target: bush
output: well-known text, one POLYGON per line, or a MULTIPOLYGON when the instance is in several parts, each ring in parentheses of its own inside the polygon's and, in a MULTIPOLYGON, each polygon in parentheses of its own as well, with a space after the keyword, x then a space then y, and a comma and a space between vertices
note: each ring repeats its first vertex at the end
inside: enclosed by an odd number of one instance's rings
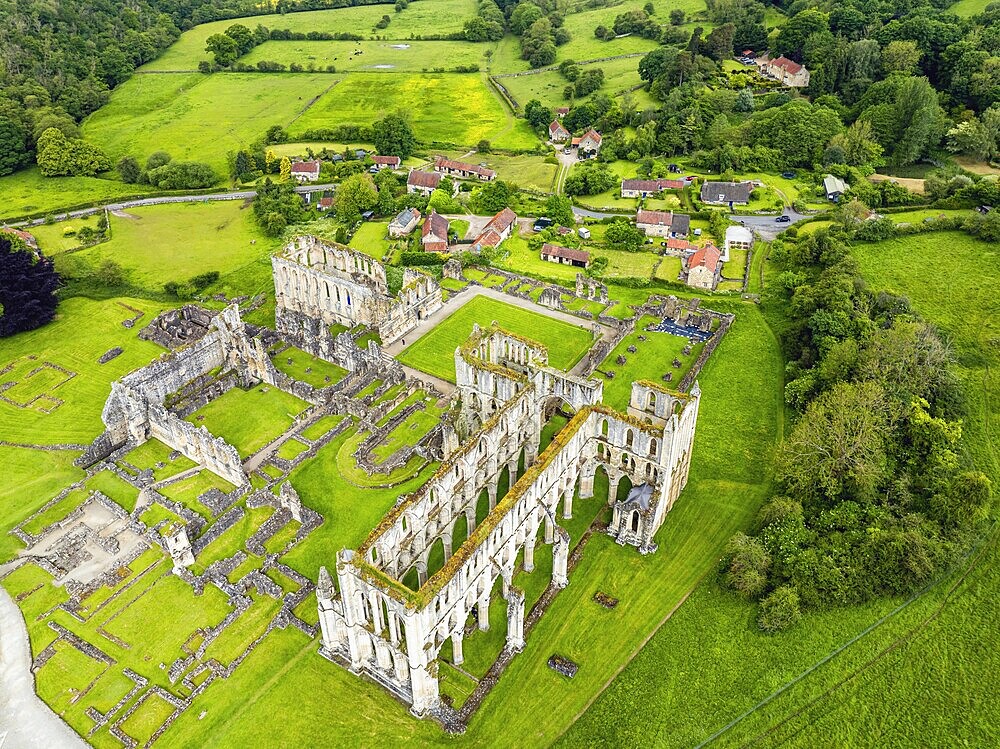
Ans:
POLYGON ((763 632, 774 633, 784 630, 798 622, 801 617, 799 596, 796 590, 790 586, 782 586, 776 589, 761 602, 758 614, 758 626, 763 632))
POLYGON ((442 255, 437 253, 420 251, 403 251, 400 256, 400 264, 403 266, 423 266, 442 265, 446 262, 446 258, 442 255))
POLYGON ((771 558, 761 541, 738 532, 729 541, 726 548, 724 560, 725 573, 724 577, 725 585, 746 599, 757 599, 766 589, 768 572, 771 566, 771 558))

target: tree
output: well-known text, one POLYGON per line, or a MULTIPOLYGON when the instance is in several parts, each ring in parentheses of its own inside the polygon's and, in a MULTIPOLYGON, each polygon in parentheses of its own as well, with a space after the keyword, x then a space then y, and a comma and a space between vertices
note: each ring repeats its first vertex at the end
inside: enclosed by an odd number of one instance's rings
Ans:
POLYGON ((891 41, 882 51, 882 68, 887 75, 898 73, 909 75, 916 71, 922 54, 915 41, 906 39, 891 41))
POLYGON ((713 29, 706 38, 706 52, 709 57, 721 63, 723 61, 730 58, 733 53, 733 46, 736 30, 735 24, 727 23, 713 29))
POLYGON ((792 59, 802 61, 807 39, 815 33, 830 32, 826 15, 816 9, 808 9, 795 14, 780 30, 776 39, 776 45, 779 52, 792 59))
POLYGON ((669 14, 669 22, 671 26, 680 26, 684 24, 686 20, 686 12, 681 9, 672 9, 669 14))
POLYGON ((138 162, 134 157, 126 156, 119 160, 117 166, 117 170, 122 181, 128 184, 134 184, 139 182, 142 170, 138 162))
POLYGON ((279 169, 279 174, 282 181, 288 181, 291 177, 291 162, 288 156, 283 156, 281 159, 279 169))
POLYGON ((231 37, 224 34, 212 34, 206 41, 206 51, 212 53, 214 58, 215 64, 221 67, 226 67, 233 63, 239 55, 239 48, 236 41, 231 37))
POLYGON ((408 122, 400 114, 391 114, 372 124, 372 141, 381 155, 395 155, 403 159, 411 155, 416 147, 416 138, 408 122))
POLYGON ((19 238, 0 231, 0 338, 37 328, 51 321, 55 316, 57 301, 55 293, 61 282, 50 260, 28 248, 19 238))
POLYGON ((564 196, 552 195, 546 200, 545 209, 545 215, 553 220, 556 224, 566 226, 573 226, 575 222, 575 218, 570 200, 564 196))
POLYGON ((524 112, 524 116, 535 130, 545 128, 552 122, 553 118, 552 110, 545 106, 537 99, 532 99, 525 105, 524 112))
POLYGON ((478 141, 476 148, 477 152, 486 154, 490 154, 492 148, 491 143, 488 139, 483 138, 478 141))
POLYGON ((57 128, 48 128, 38 140, 36 161, 43 176, 49 177, 58 176, 90 176, 111 169, 111 163, 107 156, 98 148, 80 139, 69 139, 57 128))
POLYGON ((902 125, 902 130, 889 157, 894 165, 903 165, 914 163, 939 141, 944 129, 944 115, 938 102, 937 93, 925 77, 905 79, 899 87, 895 108, 897 120, 902 125))
POLYGON ((542 18, 544 14, 538 6, 526 0, 522 0, 514 9, 510 17, 510 29, 512 33, 518 36, 522 35, 538 20, 542 18))
POLYGON ((517 192, 517 186, 501 180, 494 180, 479 187, 473 194, 473 201, 479 211, 486 213, 496 213, 510 206, 510 202, 517 192))
POLYGON ((844 150, 846 164, 853 166, 877 165, 881 159, 883 149, 874 139, 870 122, 863 120, 858 120, 853 123, 844 134, 841 143, 844 150))
POLYGON ((734 110, 738 112, 742 112, 746 113, 753 112, 755 108, 755 101, 752 89, 748 88, 744 88, 739 91, 734 107, 734 110))
POLYGON ((757 539, 738 532, 728 542, 724 556, 725 584, 744 598, 753 599, 758 598, 766 589, 768 582, 768 575, 771 565, 771 557, 762 543, 757 539))
POLYGON ((31 157, 31 135, 29 125, 21 107, 11 101, 0 98, 0 176, 10 174, 30 163, 31 157))
POLYGON ((146 170, 149 171, 156 169, 170 162, 172 157, 166 151, 156 151, 147 158, 146 166, 146 170))
POLYGON ((241 24, 233 24, 226 29, 224 33, 235 42, 238 52, 237 56, 241 56, 249 52, 257 43, 255 39, 254 34, 250 29, 241 24))
POLYGON ((758 626, 763 632, 774 633, 784 630, 798 622, 801 618, 800 605, 800 599, 797 591, 792 586, 781 586, 775 590, 761 602, 758 614, 758 626))
POLYGON ((352 175, 344 180, 337 188, 334 199, 334 206, 338 219, 346 223, 352 223, 360 219, 363 212, 373 209, 377 205, 378 199, 377 191, 371 176, 366 173, 352 175))
POLYGON ((645 240, 645 233, 623 219, 615 219, 607 228, 605 235, 605 244, 610 248, 633 252, 640 250, 645 240))

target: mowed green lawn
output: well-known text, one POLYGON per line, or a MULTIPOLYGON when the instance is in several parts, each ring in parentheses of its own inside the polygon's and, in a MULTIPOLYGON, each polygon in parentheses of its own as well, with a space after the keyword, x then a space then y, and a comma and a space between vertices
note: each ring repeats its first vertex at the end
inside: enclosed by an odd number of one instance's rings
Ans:
POLYGON ((473 298, 396 357, 400 362, 451 382, 455 381, 454 350, 469 338, 476 323, 485 328, 495 321, 503 328, 519 335, 533 339, 548 347, 550 365, 560 369, 569 369, 582 357, 591 346, 593 338, 585 322, 578 326, 552 318, 542 313, 530 311, 485 297, 479 296, 473 298))
POLYGON ((296 120, 290 131, 294 137, 312 129, 333 127, 341 124, 370 125, 372 121, 393 112, 402 112, 408 117, 418 139, 427 142, 440 142, 474 146, 483 138, 490 140, 494 146, 509 148, 531 148, 539 142, 527 122, 508 113, 497 95, 488 88, 482 74, 425 74, 351 73, 296 120))
POLYGON ((402 13, 395 13, 391 5, 382 4, 353 6, 346 8, 257 16, 251 18, 223 20, 199 25, 188 31, 160 57, 143 67, 142 71, 195 71, 199 61, 210 59, 205 49, 207 38, 213 34, 222 33, 232 24, 241 23, 253 29, 258 23, 270 29, 285 29, 306 33, 313 31, 332 33, 348 32, 394 39, 407 40, 412 35, 441 35, 460 31, 465 20, 475 14, 475 3, 471 0, 423 0, 412 3, 402 13), (372 29, 384 14, 393 18, 388 28, 381 30, 372 29))
POLYGON ((43 177, 35 166, 0 178, 0 220, 7 220, 27 215, 56 214, 71 207, 96 205, 125 197, 140 196, 151 189, 147 186, 126 184, 108 179, 93 177, 43 177))
POLYGON ((375 41, 270 41, 256 47, 240 60, 246 64, 255 64, 259 61, 271 61, 289 65, 293 63, 325 69, 332 64, 338 72, 384 70, 398 72, 416 72, 453 69, 460 66, 485 65, 486 44, 456 41, 412 41, 388 39, 375 41))
POLYGON ((111 215, 111 240, 87 249, 57 258, 57 268, 69 268, 78 275, 110 259, 118 263, 126 270, 130 284, 160 292, 164 283, 170 281, 184 282, 196 275, 212 271, 225 275, 249 264, 265 261, 280 242, 261 233, 254 223, 249 209, 244 209, 242 201, 216 201, 218 202, 168 204, 129 209, 126 215, 111 215))
POLYGON ((215 168, 221 181, 226 177, 226 152, 247 146, 261 136, 270 125, 287 125, 315 99, 337 81, 337 77, 326 74, 222 74, 206 75, 194 73, 170 75, 136 75, 114 90, 109 103, 89 117, 83 124, 82 132, 86 139, 100 146, 115 160, 128 154, 144 161, 153 151, 165 150, 177 160, 191 160, 209 163, 215 168))
POLYGON ((256 452, 286 431, 296 416, 307 408, 308 404, 296 397, 283 391, 265 386, 258 386, 249 391, 233 388, 190 415, 186 420, 198 426, 205 426, 213 435, 221 437, 235 447, 244 458, 256 452))

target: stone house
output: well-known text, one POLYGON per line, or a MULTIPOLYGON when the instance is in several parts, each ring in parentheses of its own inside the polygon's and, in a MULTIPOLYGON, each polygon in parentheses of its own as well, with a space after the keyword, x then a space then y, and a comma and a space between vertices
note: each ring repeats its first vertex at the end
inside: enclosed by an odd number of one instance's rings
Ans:
POLYGON ((676 214, 671 211, 640 210, 637 212, 636 227, 643 230, 646 236, 654 236, 674 238, 687 236, 690 230, 690 216, 683 214, 676 214))
POLYGON ((14 228, 4 227, 0 227, 0 233, 5 233, 18 238, 24 242, 29 247, 38 250, 38 245, 34 236, 28 232, 14 228))
POLYGON ((417 225, 421 216, 420 212, 414 208, 407 208, 396 216, 388 225, 388 233, 390 237, 395 238, 403 237, 409 235, 417 225))
POLYGON ((291 164, 291 174, 292 178, 301 183, 308 182, 314 182, 318 180, 320 175, 321 163, 318 159, 310 161, 296 161, 291 164))
POLYGON ((443 216, 432 210, 423 224, 421 240, 424 251, 443 252, 447 252, 449 247, 448 243, 449 221, 443 216))
POLYGON ((726 263, 729 259, 731 250, 748 250, 752 249, 754 242, 754 236, 752 231, 748 228, 744 226, 731 226, 726 228, 722 259, 726 263))
POLYGON ((435 159, 434 168, 435 172, 451 175, 466 179, 477 179, 481 181, 491 181, 497 176, 495 171, 484 166, 448 159, 439 156, 435 159))
POLYGON ((579 153, 590 153, 595 154, 599 152, 602 142, 602 137, 595 129, 589 129, 583 136, 572 139, 572 145, 578 149, 579 153))
POLYGON ((334 202, 334 191, 324 191, 317 201, 317 211, 324 212, 333 208, 334 202))
POLYGON ((394 170, 399 168, 401 165, 401 159, 397 156, 387 156, 373 155, 372 160, 374 165, 379 170, 387 168, 394 170))
POLYGON ((540 250, 540 258, 544 261, 575 266, 573 267, 587 268, 590 263, 590 253, 586 251, 545 243, 540 250))
POLYGON ((552 142, 563 142, 571 138, 571 134, 562 124, 557 118, 549 126, 549 137, 552 142))
POLYGON ((569 107, 557 107, 555 111, 556 116, 560 118, 564 117, 565 115, 569 113, 570 109, 569 107))
POLYGON ((756 60, 760 73, 765 76, 778 81, 787 86, 799 88, 808 86, 810 81, 810 73, 804 66, 783 56, 772 59, 766 54, 756 60))
POLYGON ((750 200, 751 193, 753 189, 753 183, 748 181, 740 182, 719 182, 705 181, 701 187, 700 198, 703 203, 714 205, 723 205, 731 208, 737 205, 747 205, 750 200))
POLYGON ((504 208, 487 223, 482 231, 473 241, 473 250, 478 251, 485 247, 497 247, 512 234, 517 221, 517 215, 509 208, 504 208))
POLYGON ((435 172, 424 172, 415 170, 411 170, 408 175, 407 182, 407 193, 421 193, 428 196, 438 187, 442 178, 442 174, 435 172))
POLYGON ((621 185, 621 196, 624 198, 645 198, 651 195, 658 194, 665 190, 682 190, 686 183, 682 180, 660 179, 652 179, 648 180, 638 179, 623 179, 621 185))
POLYGON ((687 286, 708 290, 715 290, 721 278, 721 252, 713 245, 709 244, 696 250, 686 261, 687 271, 687 286))

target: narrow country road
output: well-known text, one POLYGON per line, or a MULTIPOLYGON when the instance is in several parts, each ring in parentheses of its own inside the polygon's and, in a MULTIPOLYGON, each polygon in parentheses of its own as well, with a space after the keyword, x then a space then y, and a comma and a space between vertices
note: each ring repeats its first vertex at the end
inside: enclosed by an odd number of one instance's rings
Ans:
POLYGON ((20 611, 8 592, 0 585, 0 748, 5 749, 87 749, 87 744, 36 695, 34 677, 31 671, 32 660, 26 626, 20 611))
MULTIPOLYGON (((243 190, 215 193, 187 195, 175 195, 145 198, 114 202, 92 207, 64 212, 54 212, 53 214, 57 219, 72 218, 78 218, 95 214, 105 210, 118 211, 136 207, 175 203, 244 200, 250 199, 256 196, 256 190, 243 190)), ((319 185, 303 185, 295 188, 297 193, 304 194, 332 189, 337 186, 333 184, 323 184, 319 185)), ((0 221, 0 225, 15 227, 30 227, 40 225, 45 222, 44 217, 32 220, 7 223, 0 221)))

